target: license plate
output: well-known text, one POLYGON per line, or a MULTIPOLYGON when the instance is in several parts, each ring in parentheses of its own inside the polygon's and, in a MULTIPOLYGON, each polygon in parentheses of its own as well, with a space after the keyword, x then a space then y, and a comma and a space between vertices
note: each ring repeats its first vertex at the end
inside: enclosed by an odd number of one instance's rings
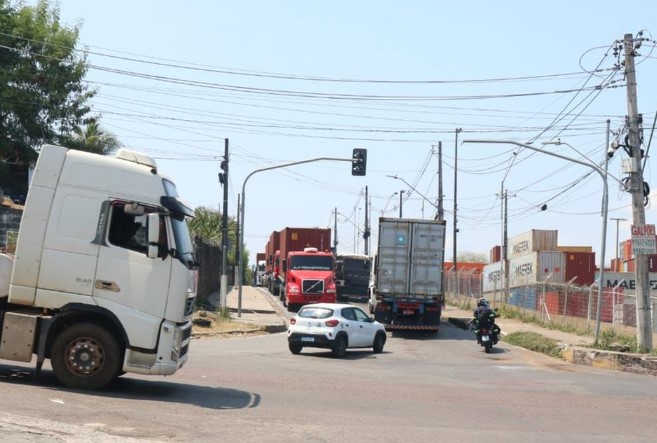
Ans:
POLYGON ((407 310, 403 310, 403 315, 413 315, 415 311, 411 310, 405 309, 407 310))
POLYGON ((482 335, 482 341, 485 342, 489 341, 489 337, 488 335, 484 335, 483 337, 482 335))
POLYGON ((314 337, 302 337, 301 340, 303 342, 314 342, 314 337))

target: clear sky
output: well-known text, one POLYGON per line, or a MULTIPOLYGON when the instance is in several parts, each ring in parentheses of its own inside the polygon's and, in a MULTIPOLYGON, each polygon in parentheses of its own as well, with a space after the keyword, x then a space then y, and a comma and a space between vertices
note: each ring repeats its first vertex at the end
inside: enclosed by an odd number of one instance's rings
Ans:
MULTIPOLYGON (((607 118, 614 132, 623 128, 628 108, 622 72, 611 69, 619 60, 613 53, 614 42, 643 30, 647 39, 657 38, 657 2, 565 1, 321 1, 117 0, 110 1, 60 0, 62 22, 71 25, 81 22, 80 43, 90 51, 88 80, 99 92, 92 102, 103 128, 115 134, 128 147, 156 156, 160 169, 175 180, 183 197, 192 205, 221 209, 222 192, 217 175, 226 137, 230 140, 229 215, 236 215, 238 194, 247 175, 255 169, 317 157, 350 158, 354 147, 368 148, 367 177, 352 177, 348 162, 320 162, 256 174, 246 186, 245 240, 253 263, 272 231, 290 227, 334 227, 333 209, 337 208, 338 251, 363 253, 363 242, 355 227, 363 228, 366 207, 363 193, 366 185, 371 197, 372 249, 376 243, 378 216, 398 216, 399 192, 403 190, 403 217, 434 218, 439 191, 437 145, 442 142, 444 208, 448 231, 446 259, 452 260, 456 128, 461 128, 457 153, 457 252, 486 253, 501 240, 500 188, 508 189, 508 231, 510 237, 534 229, 557 229, 560 245, 589 245, 600 253, 602 180, 590 168, 502 144, 459 144, 462 139, 515 140, 578 159, 580 154, 568 146, 542 145, 559 138, 596 163, 604 161, 607 118), (395 174, 417 189, 391 177, 395 174)), ((644 142, 647 146, 657 107, 655 42, 647 41, 637 56, 638 106, 644 118, 644 142)), ((632 219, 631 198, 612 181, 609 186, 609 217, 632 219)), ((616 223, 609 221, 606 262, 615 255, 616 223)), ((611 160, 608 171, 621 178, 621 161, 628 156, 620 152, 611 160)), ((657 189, 649 159, 644 180, 657 189)), ((629 237, 629 222, 621 222, 620 241, 629 237)), ((655 223, 654 204, 646 208, 647 223, 655 223)))

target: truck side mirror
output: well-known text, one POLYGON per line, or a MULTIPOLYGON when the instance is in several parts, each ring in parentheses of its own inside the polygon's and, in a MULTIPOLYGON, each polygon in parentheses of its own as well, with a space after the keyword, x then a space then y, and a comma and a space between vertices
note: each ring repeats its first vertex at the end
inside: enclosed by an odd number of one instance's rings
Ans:
POLYGON ((159 254, 160 221, 160 216, 156 213, 151 213, 147 215, 148 235, 148 249, 147 256, 150 258, 157 258, 159 254))

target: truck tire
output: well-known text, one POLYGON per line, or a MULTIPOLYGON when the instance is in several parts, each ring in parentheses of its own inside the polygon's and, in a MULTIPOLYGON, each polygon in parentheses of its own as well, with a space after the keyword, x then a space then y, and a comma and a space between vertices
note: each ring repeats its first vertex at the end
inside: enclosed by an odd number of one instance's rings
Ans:
POLYGON ((114 380, 121 371, 122 353, 115 337, 108 331, 97 324, 85 323, 79 323, 71 326, 63 330, 55 339, 52 346, 50 359, 56 378, 65 386, 75 389, 101 389, 114 380))

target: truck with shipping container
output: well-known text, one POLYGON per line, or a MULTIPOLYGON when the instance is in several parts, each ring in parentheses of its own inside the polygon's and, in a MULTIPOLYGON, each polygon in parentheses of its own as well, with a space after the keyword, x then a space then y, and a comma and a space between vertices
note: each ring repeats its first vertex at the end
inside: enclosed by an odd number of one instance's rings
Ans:
POLYGON ((36 353, 36 376, 40 373, 44 360, 49 358, 55 376, 65 386, 77 389, 99 389, 126 372, 153 375, 171 375, 183 366, 188 358, 195 293, 194 269, 197 265, 186 220, 194 212, 179 199, 174 183, 160 174, 153 159, 137 152, 121 149, 112 158, 46 144, 41 148, 31 181, 19 229, 15 255, 0 254, 0 358, 30 363, 36 353))
POLYGON ((344 301, 351 298, 359 300, 367 300, 368 296, 368 289, 371 270, 371 257, 361 254, 337 254, 335 260, 335 275, 337 291, 336 297, 338 301, 344 301))
POLYGON ((320 228, 293 228, 287 227, 280 231, 279 265, 278 276, 280 283, 280 298, 284 306, 287 306, 289 311, 294 311, 306 304, 320 302, 336 303, 336 289, 334 273, 334 256, 330 250, 331 230, 320 228))
POLYGON ((378 243, 371 276, 369 307, 377 321, 386 325, 386 330, 411 330, 438 331, 444 302, 443 283, 443 270, 446 222, 440 221, 413 219, 385 218, 381 217, 379 221, 378 243))
POLYGON ((280 246, 280 231, 273 231, 267 243, 265 252, 266 256, 265 270, 265 285, 273 295, 279 295, 280 280, 278 278, 279 265, 278 261, 277 252, 279 252, 280 246))

